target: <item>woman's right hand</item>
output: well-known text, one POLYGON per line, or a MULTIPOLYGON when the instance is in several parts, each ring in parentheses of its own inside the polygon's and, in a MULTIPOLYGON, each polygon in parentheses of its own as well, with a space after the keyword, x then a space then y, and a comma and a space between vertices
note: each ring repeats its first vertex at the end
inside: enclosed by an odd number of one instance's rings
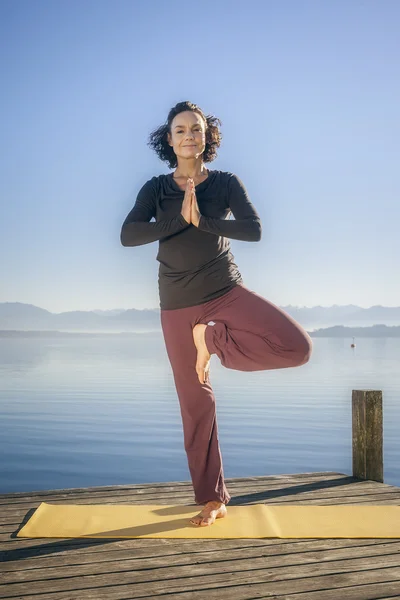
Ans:
POLYGON ((192 202, 194 185, 192 179, 188 178, 186 185, 186 187, 181 213, 185 220, 190 224, 191 222, 191 206, 192 202))

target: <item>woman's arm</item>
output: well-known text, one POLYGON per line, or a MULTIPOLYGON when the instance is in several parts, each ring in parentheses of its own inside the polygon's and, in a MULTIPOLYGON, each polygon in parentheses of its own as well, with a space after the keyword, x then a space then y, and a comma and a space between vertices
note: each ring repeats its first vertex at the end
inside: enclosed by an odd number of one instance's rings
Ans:
POLYGON ((154 189, 152 180, 148 180, 142 187, 139 192, 134 206, 125 219, 122 226, 120 236, 121 244, 126 247, 137 246, 147 244, 152 242, 177 233, 190 225, 186 221, 181 214, 169 220, 163 220, 156 222, 150 222, 151 218, 156 216, 154 196, 154 189))
POLYGON ((230 174, 228 181, 228 200, 230 208, 235 220, 228 220, 201 216, 197 229, 229 238, 245 241, 260 241, 262 232, 261 220, 255 208, 252 204, 244 185, 240 179, 234 174, 230 174))

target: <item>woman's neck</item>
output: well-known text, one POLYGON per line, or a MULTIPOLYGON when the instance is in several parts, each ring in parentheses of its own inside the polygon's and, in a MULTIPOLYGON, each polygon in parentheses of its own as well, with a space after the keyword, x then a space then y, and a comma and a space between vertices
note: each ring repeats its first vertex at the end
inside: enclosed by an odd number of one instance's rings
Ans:
POLYGON ((173 177, 178 179, 183 178, 185 179, 189 178, 198 179, 206 175, 208 175, 208 171, 206 167, 204 166, 198 170, 189 170, 185 172, 182 172, 182 171, 178 169, 173 173, 173 177))

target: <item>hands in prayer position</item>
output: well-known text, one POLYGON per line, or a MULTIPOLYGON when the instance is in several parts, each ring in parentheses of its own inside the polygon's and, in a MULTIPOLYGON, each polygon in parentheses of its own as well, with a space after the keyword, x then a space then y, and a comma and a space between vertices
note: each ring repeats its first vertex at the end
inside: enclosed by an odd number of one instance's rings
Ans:
POLYGON ((184 218, 188 223, 192 223, 194 226, 198 227, 201 215, 199 209, 196 196, 195 187, 193 179, 189 178, 188 177, 184 199, 182 205, 182 209, 181 213, 184 218))

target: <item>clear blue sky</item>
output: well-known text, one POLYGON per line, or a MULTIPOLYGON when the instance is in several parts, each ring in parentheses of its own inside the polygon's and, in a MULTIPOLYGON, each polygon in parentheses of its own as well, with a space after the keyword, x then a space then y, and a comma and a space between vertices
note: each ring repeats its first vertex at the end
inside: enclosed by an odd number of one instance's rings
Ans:
POLYGON ((217 1, 186 4, 180 1, 76 0, 2 0, 0 7, 0 68, 2 95, 0 118, 0 249, 3 269, 0 280, 0 302, 28 302, 54 312, 114 308, 158 308, 158 242, 132 249, 120 246, 120 228, 142 184, 154 175, 171 171, 147 145, 149 133, 165 121, 170 108, 178 101, 190 100, 221 119, 223 139, 217 159, 208 167, 233 172, 241 178, 262 220, 263 240, 253 243, 231 240, 231 248, 246 286, 281 306, 306 306, 344 304, 400 306, 400 67, 400 3, 396 0, 264 0, 247 2, 217 1))

